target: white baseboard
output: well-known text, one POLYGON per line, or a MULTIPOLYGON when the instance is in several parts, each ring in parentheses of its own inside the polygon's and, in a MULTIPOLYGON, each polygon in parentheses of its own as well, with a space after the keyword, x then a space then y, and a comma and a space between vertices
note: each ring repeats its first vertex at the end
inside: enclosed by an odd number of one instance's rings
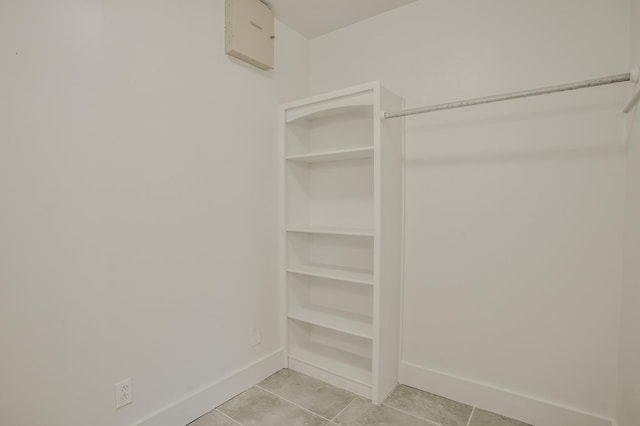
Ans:
POLYGON ((276 372, 285 366, 284 351, 281 349, 237 370, 193 393, 173 402, 133 424, 139 426, 183 426, 194 420, 276 372))
POLYGON ((455 376, 404 361, 400 364, 399 382, 403 384, 503 415, 537 426, 615 426, 615 421, 573 408, 498 388, 494 386, 455 376))

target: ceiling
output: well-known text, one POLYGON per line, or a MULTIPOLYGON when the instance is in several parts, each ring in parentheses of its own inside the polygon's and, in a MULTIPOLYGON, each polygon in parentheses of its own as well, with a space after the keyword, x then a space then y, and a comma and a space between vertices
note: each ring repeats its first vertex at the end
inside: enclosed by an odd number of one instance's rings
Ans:
POLYGON ((276 17, 282 22, 307 38, 311 39, 335 30, 415 1, 416 0, 264 0, 273 7, 276 17))

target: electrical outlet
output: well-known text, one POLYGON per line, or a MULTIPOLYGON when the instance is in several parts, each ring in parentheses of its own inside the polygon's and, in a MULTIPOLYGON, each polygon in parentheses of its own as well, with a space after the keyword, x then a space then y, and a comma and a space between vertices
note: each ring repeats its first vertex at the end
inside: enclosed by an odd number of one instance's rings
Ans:
POLYGON ((120 408, 126 405, 131 403, 133 399, 132 390, 132 382, 130 377, 120 382, 116 383, 115 388, 116 408, 120 408))
POLYGON ((252 346, 256 346, 260 344, 261 342, 261 329, 259 328, 255 328, 253 329, 252 340, 252 346))

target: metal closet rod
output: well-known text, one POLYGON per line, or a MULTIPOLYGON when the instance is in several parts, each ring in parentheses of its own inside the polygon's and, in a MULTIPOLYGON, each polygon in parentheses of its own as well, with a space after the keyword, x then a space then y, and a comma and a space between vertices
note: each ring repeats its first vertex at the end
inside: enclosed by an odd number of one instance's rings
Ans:
MULTIPOLYGON (((384 112, 383 118, 388 119, 397 118, 411 115, 427 113, 471 106, 498 102, 522 98, 593 87, 631 81, 638 84, 640 75, 640 71, 637 67, 632 72, 628 73, 559 85, 491 96, 471 99, 417 108, 396 112, 384 112)), ((625 107, 623 112, 628 113, 640 98, 640 90, 631 99, 625 107)))

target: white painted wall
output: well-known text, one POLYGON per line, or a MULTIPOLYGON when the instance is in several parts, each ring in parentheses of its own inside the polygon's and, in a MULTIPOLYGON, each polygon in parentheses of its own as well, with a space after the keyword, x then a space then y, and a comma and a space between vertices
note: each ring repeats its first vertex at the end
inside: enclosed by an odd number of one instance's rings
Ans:
POLYGON ((307 41, 283 25, 277 24, 277 70, 267 74, 224 55, 224 1, 117 0, 3 0, 0 9, 0 425, 122 425, 136 421, 281 348, 276 242, 278 238, 276 104, 306 95, 308 72, 307 41), (129 376, 133 378, 134 403, 116 412, 114 405, 114 383, 129 376), (251 348, 252 326, 261 326, 263 344, 251 348))
MULTIPOLYGON (((621 85, 408 118, 406 122, 406 247, 403 364, 433 377, 445 377, 449 386, 427 388, 463 399, 483 401, 482 395, 464 392, 462 382, 477 389, 541 400, 551 411, 563 406, 574 424, 604 424, 615 415, 616 377, 621 295, 625 170, 624 116, 619 112, 629 93, 629 85, 621 85), (592 414, 581 419, 578 411, 592 414)), ((508 0, 431 0, 419 1, 311 41, 311 92, 316 93, 377 79, 412 107, 629 72, 629 0, 554 0, 515 2, 508 0)), ((540 424, 563 424, 556 409, 554 420, 487 396, 484 401, 540 424)))
MULTIPOLYGON (((618 396, 618 426, 634 426, 640 424, 640 108, 636 107, 629 117, 629 132, 627 165, 625 262, 622 301, 622 323, 618 396)), ((630 62, 632 66, 640 66, 640 0, 631 0, 631 47, 630 62)))

